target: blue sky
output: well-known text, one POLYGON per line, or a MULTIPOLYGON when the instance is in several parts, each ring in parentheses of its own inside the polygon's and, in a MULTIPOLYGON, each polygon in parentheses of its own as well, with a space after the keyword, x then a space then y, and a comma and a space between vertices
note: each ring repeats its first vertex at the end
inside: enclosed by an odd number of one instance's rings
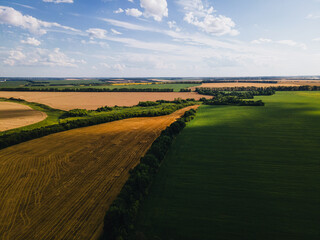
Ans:
POLYGON ((166 0, 12 0, 6 1, 0 0, 0 76, 61 77, 206 77, 233 76, 320 75, 320 0, 166 0))

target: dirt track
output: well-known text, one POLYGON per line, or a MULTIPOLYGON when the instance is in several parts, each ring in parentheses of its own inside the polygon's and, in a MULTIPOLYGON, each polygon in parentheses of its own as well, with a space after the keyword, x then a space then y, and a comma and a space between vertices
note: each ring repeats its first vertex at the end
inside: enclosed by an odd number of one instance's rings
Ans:
POLYGON ((8 102, 0 102, 0 131, 4 131, 20 127, 25 126, 39 122, 45 119, 48 116, 43 112, 34 110, 31 108, 25 105, 16 103, 8 102))
POLYGON ((77 108, 82 108, 90 110, 94 110, 99 107, 106 106, 112 106, 116 105, 121 106, 130 106, 137 105, 141 101, 171 100, 173 100, 176 98, 193 98, 198 99, 202 97, 206 97, 193 92, 180 93, 178 92, 165 92, 161 93, 153 92, 94 92, 27 92, 0 92, 0 97, 5 97, 7 98, 12 97, 19 98, 23 99, 27 101, 36 102, 42 103, 54 108, 65 110, 69 110, 77 108))
POLYGON ((97 239, 101 231, 105 213, 111 203, 117 195, 128 177, 128 171, 134 167, 160 133, 164 129, 173 122, 185 112, 194 106, 180 110, 170 115, 151 118, 134 118, 83 128, 68 131, 47 136, 4 149, 0 151, 0 190, 1 194, 0 203, 0 240, 23 240, 30 239, 34 240, 51 239, 97 239))

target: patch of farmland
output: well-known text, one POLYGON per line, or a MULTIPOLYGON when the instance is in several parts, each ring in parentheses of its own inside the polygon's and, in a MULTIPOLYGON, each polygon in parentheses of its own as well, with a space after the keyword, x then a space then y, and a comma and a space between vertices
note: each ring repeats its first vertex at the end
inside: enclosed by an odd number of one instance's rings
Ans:
POLYGON ((69 110, 77 108, 85 109, 90 110, 94 110, 102 106, 116 106, 114 105, 123 106, 130 106, 137 105, 141 101, 172 100, 176 98, 180 98, 185 99, 190 98, 194 98, 197 100, 203 97, 209 98, 206 96, 200 95, 194 92, 147 92, 4 92, 0 92, 0 97, 11 98, 9 97, 20 98, 32 102, 36 102, 44 104, 54 108, 65 110, 69 110))
POLYGON ((133 118, 89 127, 81 128, 51 135, 7 148, 0 151, 0 190, 1 194, 0 203, 0 239, 5 240, 13 239, 17 240, 34 239, 97 239, 102 229, 103 219, 107 209, 119 192, 127 179, 129 170, 138 164, 140 157, 143 156, 154 140, 159 136, 160 132, 182 115, 186 111, 197 106, 192 106, 177 111, 171 115, 149 118, 133 118))
POLYGON ((274 84, 266 83, 249 83, 251 82, 242 83, 234 82, 230 83, 226 82, 218 83, 204 83, 199 86, 195 87, 191 87, 191 89, 202 88, 215 88, 234 87, 269 87, 288 86, 295 86, 299 85, 293 82, 287 83, 283 83, 279 81, 279 82, 274 84))
POLYGON ((44 112, 38 111, 35 110, 25 105, 16 103, 8 102, 0 102, 0 131, 4 131, 16 128, 33 124, 41 121, 44 120, 47 116, 44 112))

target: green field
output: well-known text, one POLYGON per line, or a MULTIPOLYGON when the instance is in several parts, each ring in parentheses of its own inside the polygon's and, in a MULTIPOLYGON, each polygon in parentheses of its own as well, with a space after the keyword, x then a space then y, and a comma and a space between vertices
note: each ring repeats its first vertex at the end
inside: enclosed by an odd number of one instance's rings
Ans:
POLYGON ((190 240, 199 239, 203 240, 222 239, 272 239, 287 240, 302 239, 320 239, 320 96, 320 92, 278 92, 275 96, 257 97, 266 103, 266 107, 204 106, 200 107, 196 117, 177 138, 166 157, 147 198, 143 203, 137 221, 137 231, 142 232, 150 239, 176 239, 190 240))

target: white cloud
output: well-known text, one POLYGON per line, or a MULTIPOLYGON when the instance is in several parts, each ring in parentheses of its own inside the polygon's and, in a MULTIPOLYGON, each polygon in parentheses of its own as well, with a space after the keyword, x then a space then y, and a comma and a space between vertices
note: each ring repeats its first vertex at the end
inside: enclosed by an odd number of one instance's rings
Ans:
POLYGON ((144 31, 153 32, 161 34, 164 34, 171 37, 176 40, 177 40, 193 45, 206 45, 212 48, 222 48, 234 50, 239 51, 237 50, 245 51, 244 47, 243 45, 237 46, 237 44, 231 44, 225 41, 220 41, 207 36, 203 34, 195 33, 197 34, 186 34, 174 31, 161 30, 156 28, 145 27, 140 25, 130 23, 122 21, 111 19, 104 18, 100 19, 102 20, 114 26, 115 26, 131 30, 144 31))
POLYGON ((92 44, 99 45, 103 48, 108 48, 110 47, 108 43, 101 41, 96 41, 92 39, 88 40, 90 41, 81 40, 81 43, 84 44, 92 44))
POLYGON ((53 22, 47 22, 39 20, 33 17, 28 15, 24 15, 20 12, 15 10, 15 9, 10 7, 0 6, 0 24, 6 24, 25 29, 32 33, 42 35, 42 34, 46 34, 47 30, 45 29, 54 27, 61 28, 67 30, 79 32, 79 31, 73 28, 61 25, 57 23, 53 22))
POLYGON ((215 11, 213 7, 205 7, 202 2, 202 0, 180 0, 179 3, 184 9, 185 13, 184 20, 188 23, 198 27, 204 32, 219 36, 225 35, 229 35, 234 36, 239 34, 239 31, 235 29, 235 25, 234 21, 230 18, 222 15, 213 14, 215 11))
POLYGON ((11 4, 17 5, 22 7, 35 10, 37 8, 35 8, 31 6, 17 3, 12 2, 11 4))
POLYGON ((26 58, 25 53, 24 55, 21 51, 17 50, 13 50, 9 52, 9 57, 5 60, 4 61, 5 64, 12 66, 14 66, 16 62, 18 62, 25 59, 26 58))
POLYGON ((177 27, 177 25, 175 21, 169 21, 167 22, 170 29, 176 29, 174 30, 178 32, 181 31, 181 29, 177 27))
POLYGON ((140 0, 140 5, 143 9, 144 7, 144 16, 148 18, 148 17, 152 17, 157 21, 161 21, 163 17, 168 17, 168 13, 167 2, 166 0, 140 0))
POLYGON ((116 35, 121 35, 123 33, 116 31, 118 30, 112 29, 111 28, 111 32, 116 35))
POLYGON ((129 2, 134 3, 134 0, 128 0, 129 2))
POLYGON ((85 31, 89 34, 89 37, 93 39, 93 38, 104 39, 106 38, 107 31, 103 29, 97 28, 91 28, 85 31))
POLYGON ((113 65, 113 69, 118 71, 122 71, 125 70, 126 66, 123 64, 118 63, 118 64, 113 65))
POLYGON ((34 46, 38 46, 42 43, 40 41, 34 38, 29 38, 31 37, 27 38, 27 40, 21 40, 21 43, 26 44, 32 45, 34 46))
POLYGON ((135 17, 140 17, 142 14, 142 12, 135 8, 131 8, 133 9, 126 9, 125 11, 126 15, 132 16, 135 17))
POLYGON ((43 0, 43 2, 50 2, 58 4, 59 3, 73 3, 73 0, 43 0))
POLYGON ((120 8, 117 10, 113 11, 113 13, 120 14, 118 13, 123 13, 125 11, 121 8, 120 8))
POLYGON ((285 45, 292 47, 296 47, 300 48, 304 50, 308 49, 307 48, 306 44, 302 43, 299 43, 292 40, 283 40, 275 41, 271 39, 259 38, 261 39, 255 40, 254 40, 250 43, 257 44, 264 44, 269 43, 285 45))
POLYGON ((320 38, 314 38, 316 39, 312 39, 312 41, 319 42, 320 40, 320 38))
POLYGON ((281 41, 277 41, 277 43, 293 47, 297 47, 301 48, 305 50, 307 49, 307 46, 306 45, 302 43, 298 43, 292 40, 279 40, 281 41))
POLYGON ((83 60, 76 61, 76 60, 67 56, 62 52, 61 52, 59 48, 55 48, 53 51, 46 49, 37 48, 36 50, 31 52, 23 53, 21 49, 14 50, 10 51, 8 58, 4 60, 4 63, 11 66, 47 66, 54 67, 58 66, 63 67, 78 67, 77 63, 85 64, 85 61, 83 60))
POLYGON ((100 65, 108 69, 111 69, 117 71, 124 71, 126 67, 124 64, 118 63, 111 65, 107 63, 100 63, 100 65))
POLYGON ((306 19, 312 19, 313 20, 320 19, 320 15, 310 14, 306 16, 306 19))
POLYGON ((261 38, 260 39, 254 40, 250 43, 257 44, 266 43, 270 43, 273 41, 271 39, 261 38))
POLYGON ((105 18, 101 18, 101 20, 106 22, 114 26, 115 26, 131 30, 146 31, 154 31, 154 28, 150 28, 127 22, 111 19, 105 18))

